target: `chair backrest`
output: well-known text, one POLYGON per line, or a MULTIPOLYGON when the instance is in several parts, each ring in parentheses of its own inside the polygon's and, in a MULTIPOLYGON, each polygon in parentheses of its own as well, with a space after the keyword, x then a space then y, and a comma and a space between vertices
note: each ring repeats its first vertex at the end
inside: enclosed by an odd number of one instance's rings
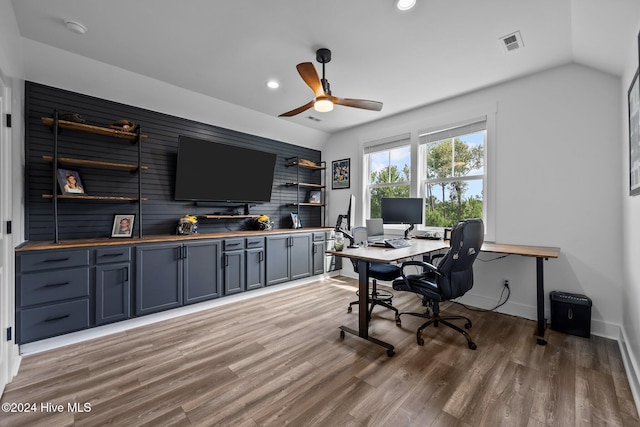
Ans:
POLYGON ((464 295, 473 285, 473 270, 472 266, 482 246, 484 238, 484 225, 481 219, 469 219, 458 222, 452 231, 449 251, 441 260, 437 267, 441 275, 438 280, 438 284, 443 300, 447 300, 464 295))

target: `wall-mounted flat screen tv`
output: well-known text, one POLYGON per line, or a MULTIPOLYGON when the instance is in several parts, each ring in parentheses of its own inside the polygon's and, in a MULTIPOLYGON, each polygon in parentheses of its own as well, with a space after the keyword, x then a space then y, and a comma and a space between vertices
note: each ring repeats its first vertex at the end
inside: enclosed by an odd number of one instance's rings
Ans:
POLYGON ((273 153, 188 137, 180 136, 178 149, 177 160, 175 190, 175 200, 210 201, 214 202, 265 203, 270 202, 273 184, 274 172, 277 155, 273 153))

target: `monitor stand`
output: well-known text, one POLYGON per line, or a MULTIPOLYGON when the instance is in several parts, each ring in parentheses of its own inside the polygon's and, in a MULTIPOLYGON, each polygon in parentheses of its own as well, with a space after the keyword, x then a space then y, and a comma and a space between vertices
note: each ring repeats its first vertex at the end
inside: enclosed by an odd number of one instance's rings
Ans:
POLYGON ((408 240, 409 238, 410 240, 409 234, 414 228, 414 224, 411 224, 404 232, 404 239, 408 240))

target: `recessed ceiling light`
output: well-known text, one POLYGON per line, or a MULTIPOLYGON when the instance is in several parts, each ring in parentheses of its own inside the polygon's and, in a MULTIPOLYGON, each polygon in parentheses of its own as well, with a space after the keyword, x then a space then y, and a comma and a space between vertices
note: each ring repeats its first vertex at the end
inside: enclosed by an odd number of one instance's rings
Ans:
POLYGON ((87 31, 87 27, 75 21, 69 20, 64 20, 64 23, 68 30, 77 34, 85 34, 87 31))
POLYGON ((394 0, 394 4, 397 9, 401 11, 406 11, 412 9, 416 4, 416 0, 394 0))
POLYGON ((266 86, 271 89, 275 89, 279 88, 279 84, 277 81, 273 80, 270 80, 266 82, 266 86))

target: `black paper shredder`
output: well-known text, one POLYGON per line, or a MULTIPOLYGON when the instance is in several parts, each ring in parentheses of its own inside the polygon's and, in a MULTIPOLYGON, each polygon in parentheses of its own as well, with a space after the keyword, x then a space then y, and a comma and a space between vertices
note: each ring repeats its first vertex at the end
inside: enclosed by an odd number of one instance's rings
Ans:
POLYGON ((591 316, 591 311, 592 303, 591 299, 584 295, 575 294, 557 291, 552 291, 549 295, 550 299, 551 317, 551 327, 553 330, 582 337, 590 338, 591 316))

